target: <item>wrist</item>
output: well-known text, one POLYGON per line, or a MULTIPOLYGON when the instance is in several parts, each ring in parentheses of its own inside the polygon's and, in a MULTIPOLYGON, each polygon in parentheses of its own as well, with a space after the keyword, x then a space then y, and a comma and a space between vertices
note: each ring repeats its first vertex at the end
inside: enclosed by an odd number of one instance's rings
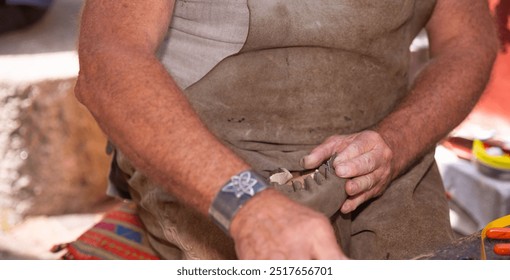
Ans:
POLYGON ((231 222, 237 214, 240 209, 243 208, 246 203, 251 200, 260 193, 268 188, 268 184, 264 178, 252 170, 245 170, 232 177, 223 186, 218 192, 212 202, 208 212, 211 218, 225 233, 229 234, 231 222))
POLYGON ((408 147, 402 147, 398 145, 400 145, 396 139, 397 135, 395 135, 391 132, 392 130, 385 129, 384 127, 378 126, 373 129, 379 136, 391 152, 391 159, 390 163, 391 177, 392 180, 398 177, 406 164, 404 163, 405 159, 405 149, 408 147))

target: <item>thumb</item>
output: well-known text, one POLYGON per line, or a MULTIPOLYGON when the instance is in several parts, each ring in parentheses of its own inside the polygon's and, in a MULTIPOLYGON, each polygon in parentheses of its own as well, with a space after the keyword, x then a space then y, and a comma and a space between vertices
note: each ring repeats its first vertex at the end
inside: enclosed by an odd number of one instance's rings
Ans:
POLYGON ((311 169, 316 168, 326 160, 330 158, 334 151, 333 150, 334 146, 329 144, 321 144, 311 151, 311 153, 301 158, 300 163, 301 166, 306 169, 311 169))

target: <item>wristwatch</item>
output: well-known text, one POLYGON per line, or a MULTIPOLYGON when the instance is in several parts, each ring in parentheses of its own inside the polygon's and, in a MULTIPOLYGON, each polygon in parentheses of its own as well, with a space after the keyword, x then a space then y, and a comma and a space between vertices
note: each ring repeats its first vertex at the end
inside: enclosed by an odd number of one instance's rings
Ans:
POLYGON ((258 193, 269 187, 266 181, 263 177, 252 170, 246 170, 232 177, 221 189, 217 194, 209 209, 209 214, 213 221, 228 235, 231 222, 235 215, 244 204, 258 193))

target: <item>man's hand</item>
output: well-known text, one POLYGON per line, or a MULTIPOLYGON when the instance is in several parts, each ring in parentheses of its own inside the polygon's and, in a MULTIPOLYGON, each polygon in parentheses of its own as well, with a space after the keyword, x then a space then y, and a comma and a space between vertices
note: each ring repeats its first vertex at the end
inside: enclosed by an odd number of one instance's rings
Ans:
POLYGON ((368 200, 382 194, 393 178, 395 172, 392 161, 393 157, 393 152, 385 141, 377 132, 371 131, 363 131, 359 133, 348 135, 337 135, 329 137, 325 142, 318 146, 307 156, 302 159, 302 166, 307 169, 315 168, 334 154, 337 154, 333 164, 337 176, 344 178, 350 178, 346 183, 345 187, 346 191, 349 196, 341 208, 342 213, 349 213, 356 209, 359 205, 368 200))
POLYGON ((235 242, 237 255, 241 259, 346 259, 336 241, 334 233, 328 219, 323 215, 288 199, 277 191, 269 189, 260 193, 246 204, 237 214, 231 224, 230 232, 235 242))

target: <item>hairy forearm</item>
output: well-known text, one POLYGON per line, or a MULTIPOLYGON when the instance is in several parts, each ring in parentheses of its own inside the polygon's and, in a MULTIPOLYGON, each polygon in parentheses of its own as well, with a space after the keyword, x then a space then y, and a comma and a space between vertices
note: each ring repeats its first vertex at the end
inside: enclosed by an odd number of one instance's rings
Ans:
POLYGON ((379 124, 376 129, 393 151, 393 163, 395 176, 404 171, 417 159, 433 148, 438 141, 444 137, 464 119, 476 103, 484 89, 489 78, 493 61, 496 53, 495 48, 490 42, 483 43, 458 40, 453 40, 443 50, 433 57, 417 78, 408 96, 397 106, 393 112, 379 124))
MULTIPOLYGON (((135 50, 89 46, 85 43, 80 46, 80 60, 81 68, 76 90, 77 97, 92 113, 101 127, 112 141, 132 162, 135 166, 178 198, 205 214, 218 188, 232 176, 248 166, 217 140, 200 121, 175 83, 153 55, 135 50)), ((82 42, 88 42, 85 37, 82 42)))

